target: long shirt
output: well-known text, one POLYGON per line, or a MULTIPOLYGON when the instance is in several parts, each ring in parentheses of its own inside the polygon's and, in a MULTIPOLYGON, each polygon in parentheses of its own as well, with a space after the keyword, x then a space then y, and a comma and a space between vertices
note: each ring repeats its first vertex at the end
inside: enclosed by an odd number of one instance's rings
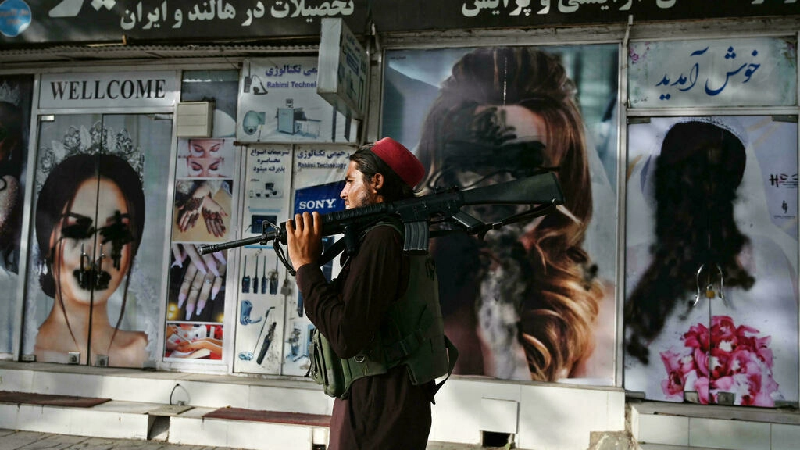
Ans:
MULTIPOLYGON (((329 341, 337 356, 343 359, 352 357, 368 347, 391 305, 405 293, 409 280, 409 259, 402 253, 403 243, 401 233, 389 226, 376 226, 368 232, 361 243, 358 253, 345 262, 340 275, 329 284, 317 264, 308 264, 299 268, 296 277, 308 318, 329 341)), ((381 375, 364 377, 354 381, 347 399, 335 398, 331 422, 329 450, 359 449, 402 450, 426 449, 431 424, 431 404, 433 397, 433 382, 423 385, 413 385, 404 366, 398 366, 381 375)))

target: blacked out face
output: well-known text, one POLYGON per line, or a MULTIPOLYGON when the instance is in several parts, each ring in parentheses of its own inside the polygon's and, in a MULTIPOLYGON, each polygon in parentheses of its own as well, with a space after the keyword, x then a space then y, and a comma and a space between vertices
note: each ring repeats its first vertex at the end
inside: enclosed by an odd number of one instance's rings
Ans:
MULTIPOLYGON (((547 170, 552 157, 547 150, 547 132, 543 117, 520 105, 503 106, 479 106, 454 119, 451 135, 442 149, 441 170, 429 180, 429 188, 438 189, 456 186, 467 189, 509 181, 547 170)), ((471 212, 482 221, 495 221, 513 214, 520 208, 516 206, 482 206, 473 208, 471 212)))
POLYGON ((93 289, 95 303, 106 301, 119 285, 130 264, 132 235, 130 227, 130 218, 126 202, 122 192, 114 182, 104 178, 94 178, 84 181, 78 188, 71 204, 62 211, 61 222, 54 228, 50 241, 53 252, 53 274, 62 299, 82 303, 89 303, 93 289))

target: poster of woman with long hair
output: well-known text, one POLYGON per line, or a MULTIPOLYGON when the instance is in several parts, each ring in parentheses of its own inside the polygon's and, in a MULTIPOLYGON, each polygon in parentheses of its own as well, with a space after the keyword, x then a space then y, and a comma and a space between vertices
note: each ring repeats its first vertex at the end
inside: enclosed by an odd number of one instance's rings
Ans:
MULTIPOLYGON (((454 373, 513 379, 580 382, 610 386, 614 378, 615 304, 615 196, 616 136, 608 131, 616 128, 614 111, 617 92, 617 46, 584 47, 515 47, 394 51, 387 54, 382 136, 391 136, 414 150, 428 171, 420 188, 424 193, 455 186, 466 189, 550 171, 557 174, 567 201, 562 210, 546 216, 513 224, 487 234, 484 239, 460 234, 433 239, 430 248, 436 261, 445 331, 461 353, 454 373)), ((467 211, 482 222, 495 222, 521 211, 515 206, 478 206, 467 211)))
POLYGON ((798 401, 797 184, 797 122, 769 116, 738 117, 714 116, 700 117, 656 118, 629 126, 625 328, 625 390, 643 392, 647 399, 771 407, 798 401))
POLYGON ((89 364, 107 364, 113 366, 139 367, 154 359, 158 317, 158 290, 162 284, 162 264, 166 233, 165 226, 166 192, 148 192, 165 184, 169 168, 155 157, 168 147, 171 137, 171 121, 152 121, 147 116, 123 115, 107 117, 81 115, 77 116, 58 116, 54 122, 43 122, 40 127, 40 149, 37 158, 34 217, 34 246, 31 257, 24 346, 26 353, 33 353, 38 361, 89 364))
POLYGON ((5 76, 0 79, 0 290, 6 294, 0 300, 0 355, 13 353, 14 322, 18 321, 17 312, 17 287, 19 283, 20 234, 22 225, 23 197, 25 189, 24 173, 26 167, 33 80, 31 76, 5 76))

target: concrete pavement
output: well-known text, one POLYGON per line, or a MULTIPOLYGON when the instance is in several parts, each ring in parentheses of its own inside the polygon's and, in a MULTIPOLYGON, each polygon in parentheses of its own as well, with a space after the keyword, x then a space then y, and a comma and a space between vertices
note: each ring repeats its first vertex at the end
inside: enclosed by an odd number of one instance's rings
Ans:
MULTIPOLYGON (((0 429, 0 450, 120 450, 234 450, 228 447, 219 447, 184 445, 179 445, 156 441, 151 441, 103 438, 42 433, 27 431, 17 431, 0 429)), ((477 449, 490 450, 490 448, 460 444, 438 443, 430 443, 426 450, 468 450, 477 449)))

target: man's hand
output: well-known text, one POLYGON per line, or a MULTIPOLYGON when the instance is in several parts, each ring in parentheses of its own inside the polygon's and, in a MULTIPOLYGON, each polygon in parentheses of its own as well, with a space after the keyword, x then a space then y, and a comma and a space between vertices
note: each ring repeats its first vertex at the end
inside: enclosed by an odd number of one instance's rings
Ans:
POLYGON ((321 254, 322 223, 320 214, 316 212, 311 213, 305 212, 301 215, 296 213, 294 220, 288 220, 286 224, 287 242, 288 254, 294 269, 298 270, 301 266, 317 262, 321 254))

